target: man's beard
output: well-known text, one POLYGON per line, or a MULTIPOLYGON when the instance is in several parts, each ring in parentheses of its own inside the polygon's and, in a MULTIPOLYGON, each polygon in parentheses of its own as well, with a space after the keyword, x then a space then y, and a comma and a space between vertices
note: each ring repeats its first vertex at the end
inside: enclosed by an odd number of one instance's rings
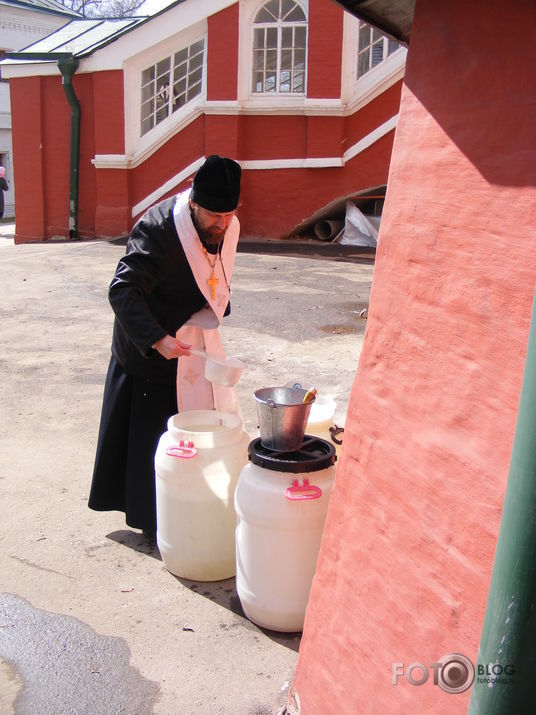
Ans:
POLYGON ((203 229, 196 225, 196 229, 199 236, 203 242, 209 245, 219 245, 223 240, 225 232, 220 229, 215 229, 211 228, 207 229, 203 229))

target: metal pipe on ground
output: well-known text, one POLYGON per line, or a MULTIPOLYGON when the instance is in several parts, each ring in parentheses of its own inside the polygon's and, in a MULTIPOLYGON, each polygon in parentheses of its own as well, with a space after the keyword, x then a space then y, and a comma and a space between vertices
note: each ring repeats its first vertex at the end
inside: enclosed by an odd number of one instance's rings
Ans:
POLYGON ((344 226, 344 221, 340 220, 322 220, 315 223, 314 228, 314 233, 319 240, 326 241, 332 240, 340 233, 344 226))

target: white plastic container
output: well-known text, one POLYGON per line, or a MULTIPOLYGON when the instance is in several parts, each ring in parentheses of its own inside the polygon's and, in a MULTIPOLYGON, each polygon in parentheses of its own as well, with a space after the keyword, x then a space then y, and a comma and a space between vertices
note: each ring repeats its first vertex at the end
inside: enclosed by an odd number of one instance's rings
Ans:
POLYGON ((203 410, 185 412, 172 416, 168 421, 168 431, 161 436, 155 455, 157 534, 157 544, 166 567, 171 573, 184 578, 201 581, 214 581, 232 577, 235 572, 235 544, 234 539, 236 520, 234 508, 234 492, 241 470, 247 462, 248 435, 244 432, 241 417, 234 413, 203 410))
POLYGON ((235 507, 237 515, 236 542, 236 587, 244 612, 249 619, 261 627, 282 632, 297 632, 302 630, 335 472, 335 448, 325 441, 305 436, 303 448, 312 443, 321 443, 321 455, 313 455, 313 460, 303 457, 303 462, 293 460, 293 453, 270 455, 258 438, 251 443, 249 449, 250 462, 242 469, 235 494, 235 507), (314 460, 315 471, 310 471, 314 460), (291 471, 278 471, 289 467, 291 471))
POLYGON ((312 405, 305 431, 307 435, 314 435, 326 440, 334 445, 338 455, 342 445, 343 434, 343 430, 338 430, 333 420, 336 407, 336 401, 328 396, 318 395, 312 405))

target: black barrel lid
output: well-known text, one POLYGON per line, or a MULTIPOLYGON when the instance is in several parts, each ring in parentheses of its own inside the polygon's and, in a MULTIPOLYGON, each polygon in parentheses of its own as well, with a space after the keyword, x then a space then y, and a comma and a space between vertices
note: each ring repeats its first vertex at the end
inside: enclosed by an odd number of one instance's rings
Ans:
POLYGON ((334 446, 327 441, 317 437, 305 435, 300 449, 295 451, 279 451, 266 448, 261 442, 260 436, 249 443, 248 454, 250 461, 254 464, 274 471, 296 473, 319 471, 333 465, 336 460, 336 451, 334 446))

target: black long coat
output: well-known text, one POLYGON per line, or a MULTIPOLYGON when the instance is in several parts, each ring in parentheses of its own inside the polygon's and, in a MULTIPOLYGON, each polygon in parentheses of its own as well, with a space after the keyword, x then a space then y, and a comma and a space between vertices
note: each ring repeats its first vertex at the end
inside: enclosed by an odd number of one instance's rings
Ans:
POLYGON ((173 214, 175 196, 158 204, 149 210, 133 229, 127 244, 127 254, 120 260, 109 290, 109 298, 115 317, 112 345, 112 353, 126 372, 134 376, 165 381, 175 381, 177 365, 177 360, 167 360, 152 348, 153 344, 167 334, 173 335, 196 312, 207 302, 198 287, 177 234, 173 214))
POLYGON ((8 184, 5 177, 0 177, 0 218, 2 218, 4 213, 5 204, 4 203, 4 194, 3 192, 8 190, 9 188, 8 184))
POLYGON ((150 209, 133 229, 127 243, 126 255, 120 260, 109 289, 109 300, 115 314, 112 344, 112 355, 106 380, 94 471, 89 501, 90 508, 100 511, 118 510, 125 512, 127 525, 154 533, 156 521, 155 509, 154 456, 159 438, 166 428, 167 419, 177 412, 176 389, 177 359, 166 360, 151 346, 166 334, 173 335, 190 317, 204 306, 206 301, 197 285, 176 231, 173 213, 176 197, 165 200, 150 209))

